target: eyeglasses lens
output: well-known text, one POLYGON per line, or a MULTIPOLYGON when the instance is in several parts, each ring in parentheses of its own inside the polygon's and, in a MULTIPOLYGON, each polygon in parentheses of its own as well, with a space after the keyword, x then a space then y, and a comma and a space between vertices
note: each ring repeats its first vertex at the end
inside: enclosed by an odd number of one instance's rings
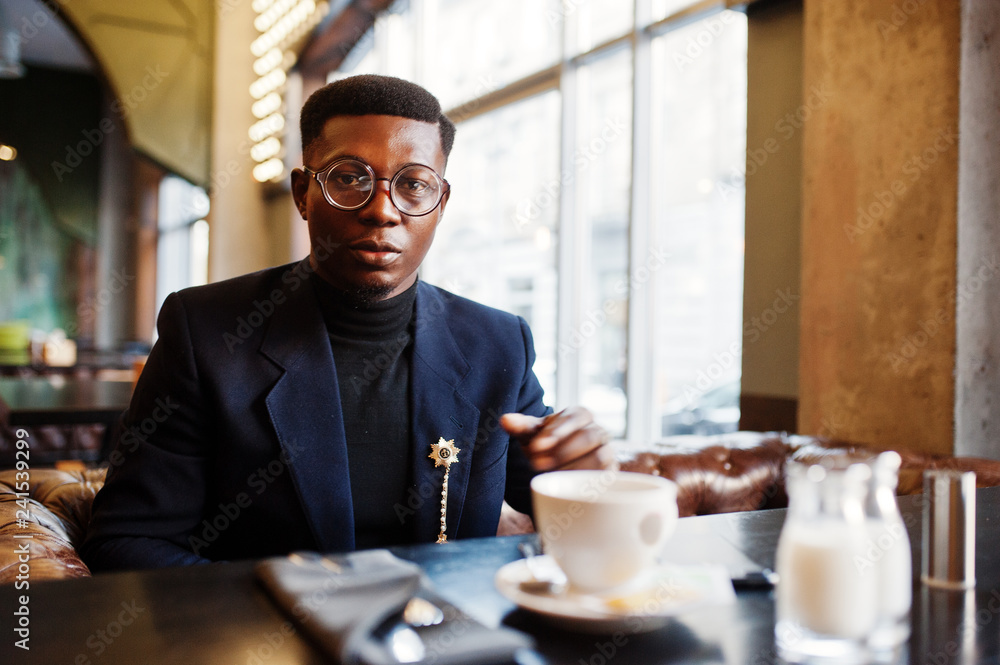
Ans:
POLYGON ((392 179, 392 194, 394 203, 399 207, 402 212, 409 214, 422 214, 434 208, 440 200, 442 184, 440 179, 435 172, 426 167, 415 165, 404 168, 392 179))
POLYGON ((325 184, 326 192, 335 204, 349 209, 359 207, 366 203, 371 194, 373 183, 372 176, 362 163, 353 161, 344 161, 336 164, 328 173, 325 184))

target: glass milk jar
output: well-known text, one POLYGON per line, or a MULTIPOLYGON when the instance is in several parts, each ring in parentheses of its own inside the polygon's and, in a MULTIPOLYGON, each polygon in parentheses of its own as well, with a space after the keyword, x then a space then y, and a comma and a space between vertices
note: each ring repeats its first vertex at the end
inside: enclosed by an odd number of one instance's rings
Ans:
POLYGON ((874 570, 877 576, 879 603, 879 616, 868 642, 873 658, 880 660, 894 659, 896 650, 909 638, 913 583, 910 542, 906 528, 898 509, 896 494, 901 457, 894 450, 880 453, 870 464, 872 473, 865 507, 869 541, 863 559, 857 560, 858 567, 874 570))
POLYGON ((778 542, 776 566, 779 577, 776 602, 777 619, 775 635, 779 655, 789 662, 811 662, 829 659, 865 660, 868 654, 867 642, 879 621, 880 610, 877 566, 858 565, 866 559, 870 539, 865 507, 872 470, 867 464, 844 462, 808 465, 792 461, 786 466, 786 487, 790 506, 778 542))

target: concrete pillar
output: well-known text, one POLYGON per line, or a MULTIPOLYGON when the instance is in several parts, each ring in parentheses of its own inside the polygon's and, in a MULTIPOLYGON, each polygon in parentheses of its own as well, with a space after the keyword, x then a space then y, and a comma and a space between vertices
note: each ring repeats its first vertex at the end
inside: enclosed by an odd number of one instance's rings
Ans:
POLYGON ((1000 4, 993 0, 964 0, 962 22, 960 117, 961 148, 959 158, 957 338, 955 423, 956 427, 955 453, 1000 459, 1000 269, 1000 43, 1000 4))
POLYGON ((135 155, 129 142, 125 126, 119 115, 111 110, 112 98, 106 98, 103 104, 101 117, 110 119, 116 129, 105 134, 101 147, 100 183, 97 216, 98 220, 96 250, 97 256, 94 300, 87 300, 80 313, 81 318, 92 319, 94 328, 94 346, 100 349, 116 349, 123 341, 136 339, 135 314, 137 266, 135 252, 136 227, 135 220, 135 155))
POLYGON ((220 3, 216 18, 216 36, 210 196, 209 281, 215 281, 261 269, 273 264, 270 246, 270 232, 262 186, 252 178, 254 162, 251 157, 248 130, 255 119, 251 111, 250 85, 255 78, 250 44, 257 35, 253 23, 255 15, 250 2, 220 3))
MULTIPOLYGON (((290 192, 287 174, 284 183, 263 185, 253 180, 252 169, 256 165, 250 155, 249 127, 256 120, 251 111, 250 85, 256 78, 252 68, 254 60, 249 44, 259 35, 253 25, 255 15, 250 2, 223 2, 217 4, 212 163, 210 186, 211 211, 210 216, 209 281, 216 281, 306 257, 309 247, 302 251, 302 239, 305 223, 298 217, 290 192)), ((298 134, 297 112, 288 118, 287 133, 298 134)), ((290 153, 299 150, 294 139, 288 149, 290 153)), ((285 104, 291 108, 297 98, 293 95, 285 104)))
POLYGON ((804 127, 804 146, 799 431, 841 437, 878 446, 944 453, 953 452, 958 168, 960 3, 950 0, 872 0, 865 2, 804 1, 804 103, 814 110, 804 127))

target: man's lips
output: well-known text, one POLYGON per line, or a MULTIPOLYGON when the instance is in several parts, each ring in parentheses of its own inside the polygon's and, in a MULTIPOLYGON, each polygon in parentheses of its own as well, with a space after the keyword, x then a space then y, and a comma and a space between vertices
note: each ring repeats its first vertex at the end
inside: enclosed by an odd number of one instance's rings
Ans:
POLYGON ((362 263, 377 267, 385 266, 393 262, 401 255, 402 251, 399 247, 391 243, 372 240, 361 240, 349 244, 348 247, 351 253, 362 263))

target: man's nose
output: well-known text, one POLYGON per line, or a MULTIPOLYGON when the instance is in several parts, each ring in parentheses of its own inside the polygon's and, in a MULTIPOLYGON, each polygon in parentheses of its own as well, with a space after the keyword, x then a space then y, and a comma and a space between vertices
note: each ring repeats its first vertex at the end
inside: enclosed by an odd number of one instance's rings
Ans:
POLYGON ((377 178, 374 183, 374 191, 370 202, 360 210, 361 218, 381 225, 388 224, 397 224, 401 222, 401 214, 391 199, 390 190, 390 181, 386 178, 377 178))

